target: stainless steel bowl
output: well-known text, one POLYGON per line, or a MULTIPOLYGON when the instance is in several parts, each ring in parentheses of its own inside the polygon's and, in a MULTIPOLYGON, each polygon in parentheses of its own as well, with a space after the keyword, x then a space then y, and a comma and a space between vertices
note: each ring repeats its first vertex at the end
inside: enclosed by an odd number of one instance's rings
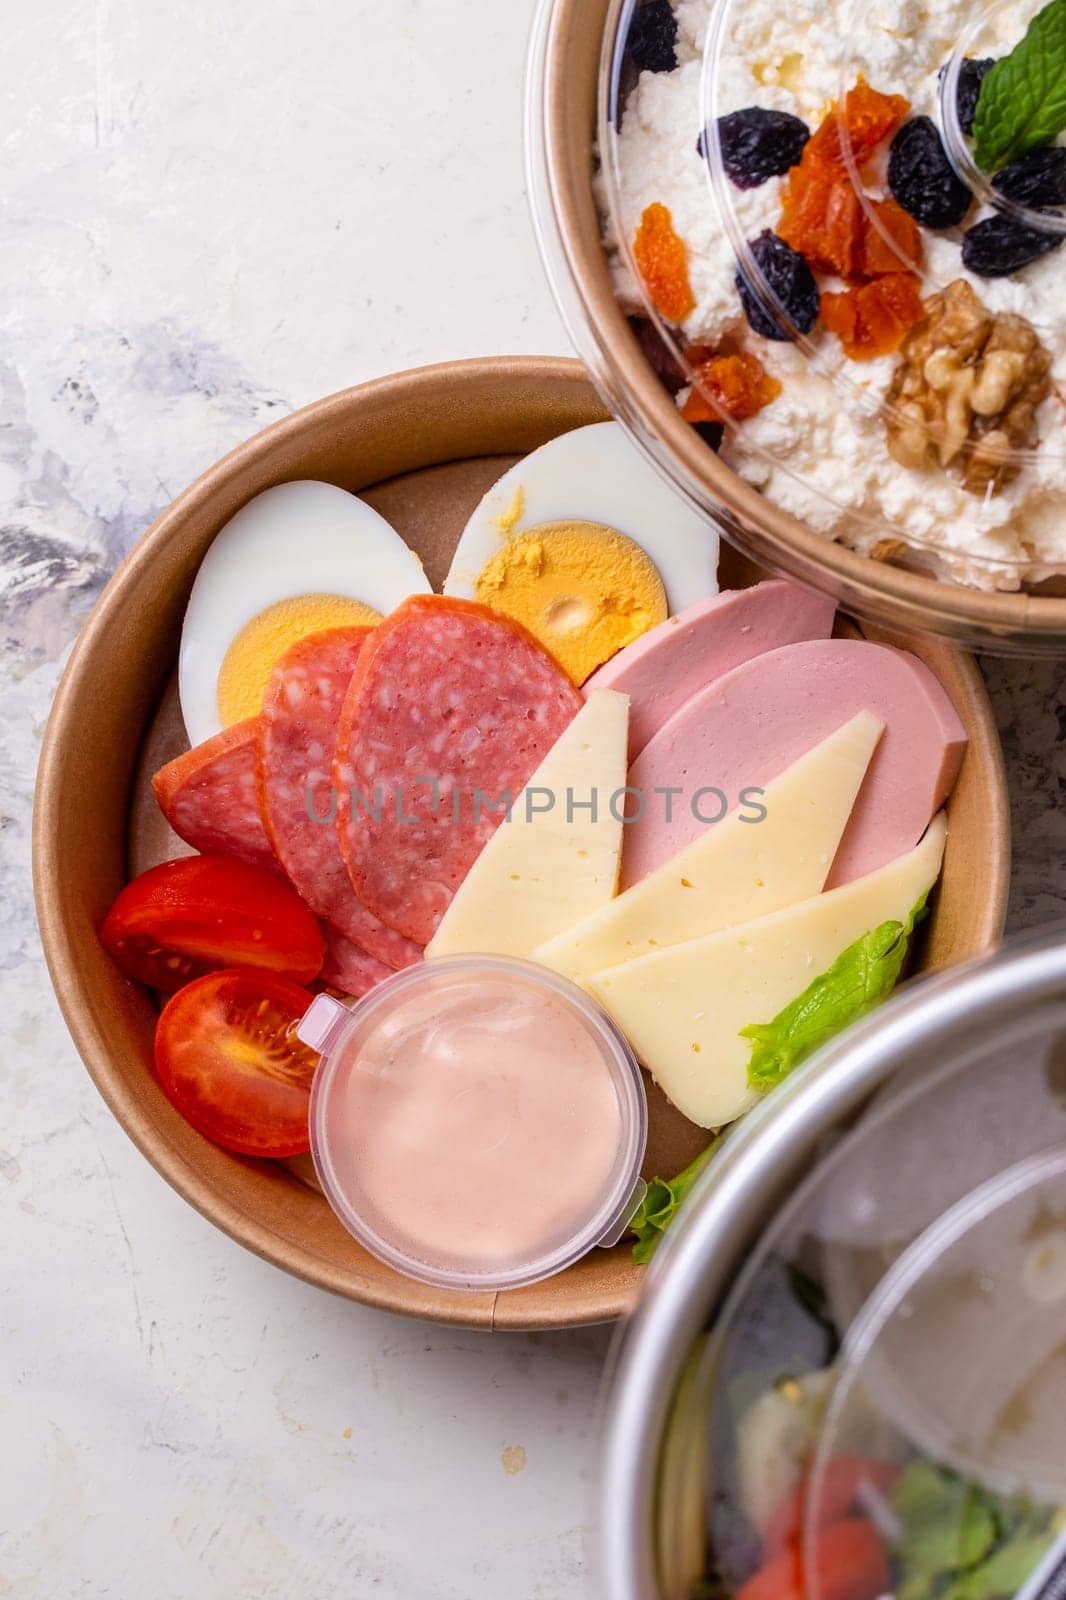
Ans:
MULTIPOLYGON (((906 1085, 915 1096, 965 1063, 982 1062, 992 1081, 1020 1083, 1029 1046, 1050 1052, 1035 1062, 1056 1108, 1037 1131, 1018 1132, 1017 1149, 1045 1142, 1047 1159, 1066 1166, 1066 926, 1010 945, 1004 952, 946 976, 917 982, 806 1065, 730 1137, 671 1230, 649 1272, 644 1294, 616 1353, 608 1400, 601 1498, 601 1549, 606 1594, 613 1600, 674 1600, 689 1596, 708 1559, 707 1488, 708 1420, 721 1390, 720 1361, 739 1287, 771 1233, 833 1164, 829 1150, 849 1148, 871 1122, 890 1129, 906 1085)), ((994 1153, 985 1159, 984 1179, 1001 1159, 994 1153)), ((1055 1421, 1066 1425, 1065 1392, 1055 1421)), ((893 1188, 891 1170, 882 1188, 893 1188)), ((900 1233, 914 1233, 913 1220, 900 1233)))

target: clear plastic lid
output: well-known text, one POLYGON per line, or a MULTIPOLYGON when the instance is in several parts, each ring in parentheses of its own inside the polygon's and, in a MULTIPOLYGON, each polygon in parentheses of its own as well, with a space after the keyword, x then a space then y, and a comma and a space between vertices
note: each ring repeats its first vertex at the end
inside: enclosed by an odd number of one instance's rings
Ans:
POLYGON ((468 956, 421 962, 396 974, 353 1005, 319 994, 298 1026, 299 1037, 320 1052, 310 1109, 311 1152, 322 1189, 341 1222, 372 1254, 410 1277, 438 1286, 479 1291, 520 1287, 559 1272, 595 1246, 615 1244, 645 1191, 639 1175, 647 1134, 647 1108, 639 1067, 626 1042, 607 1015, 576 986, 541 967, 509 958, 468 956))
POLYGON ((618 7, 601 141, 602 199, 619 296, 639 321, 645 347, 682 408, 729 465, 787 513, 864 553, 989 589, 1034 585, 1066 575, 1066 421, 1062 393, 1066 365, 1066 153, 1052 117, 1025 119, 1017 103, 1028 92, 1019 75, 989 83, 1000 112, 973 119, 990 65, 1012 55, 1043 7, 1039 0, 1001 0, 971 7, 956 0, 797 0, 783 7, 761 0, 644 0, 618 7))
POLYGON ((813 1172, 771 1220, 735 1283, 697 1360, 707 1407, 704 1426, 707 1545, 702 1593, 793 1594, 824 1600, 844 1593, 852 1600, 991 1600, 1050 1593, 1066 1578, 1066 1006, 1041 1012, 941 1065, 889 1083, 851 1131, 830 1137, 813 1172))

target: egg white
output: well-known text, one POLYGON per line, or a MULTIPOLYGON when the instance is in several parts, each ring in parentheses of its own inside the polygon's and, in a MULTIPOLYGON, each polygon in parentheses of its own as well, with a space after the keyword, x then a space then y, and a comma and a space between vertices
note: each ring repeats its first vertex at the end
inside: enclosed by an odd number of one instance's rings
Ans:
POLYGON ((179 656, 179 696, 187 732, 194 746, 221 730, 217 701, 219 673, 228 648, 241 629, 267 607, 285 599, 316 593, 336 594, 358 600, 386 615, 411 594, 431 591, 420 561, 384 518, 353 494, 323 481, 302 480, 279 485, 258 495, 233 516, 214 539, 196 575, 184 620, 179 656))
POLYGON ((505 540, 542 523, 566 520, 595 522, 618 530, 639 545, 655 565, 662 579, 671 615, 717 592, 718 534, 714 524, 686 504, 679 495, 638 452, 619 423, 607 422, 580 427, 549 441, 511 468, 484 496, 463 530, 444 587, 444 594, 475 599, 478 577, 505 540), (521 490, 522 512, 512 526, 501 528, 499 518, 508 519, 521 490))

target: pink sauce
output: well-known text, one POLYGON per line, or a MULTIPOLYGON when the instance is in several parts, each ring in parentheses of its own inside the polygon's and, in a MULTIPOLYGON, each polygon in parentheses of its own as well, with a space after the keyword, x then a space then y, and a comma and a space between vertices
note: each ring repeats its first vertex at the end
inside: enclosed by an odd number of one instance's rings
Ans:
POLYGON ((564 995, 506 974, 482 970, 435 974, 425 982, 403 990, 342 1040, 322 1113, 333 1185, 357 1216, 387 1245, 440 1271, 505 1272, 543 1258, 578 1236, 604 1200, 617 1170, 624 1139, 623 1114, 604 1038, 564 995))

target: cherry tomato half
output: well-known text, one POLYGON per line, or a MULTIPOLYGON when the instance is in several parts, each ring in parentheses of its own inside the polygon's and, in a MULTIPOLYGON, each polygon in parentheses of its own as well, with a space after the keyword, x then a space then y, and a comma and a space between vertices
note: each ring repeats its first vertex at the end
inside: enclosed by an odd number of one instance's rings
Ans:
POLYGON ((806 1562, 799 1543, 771 1560, 740 1588, 734 1600, 874 1600, 890 1591, 890 1575, 883 1543, 870 1523, 860 1518, 849 1518, 813 1533, 806 1562))
POLYGON ((884 1495, 900 1472, 897 1465, 866 1457, 847 1455, 835 1458, 826 1465, 817 1484, 818 1497, 816 1505, 810 1505, 811 1483, 806 1476, 780 1503, 771 1518, 764 1535, 763 1556, 765 1561, 783 1552, 801 1536, 806 1521, 811 1520, 816 1527, 824 1527, 845 1519, 860 1500, 864 1485, 884 1495))
POLYGON ((322 936, 313 914, 290 886, 275 872, 224 856, 194 855, 167 862, 146 871, 124 887, 114 902, 99 932, 102 943, 128 976, 151 987, 171 991, 215 968, 246 965, 281 973, 303 983, 312 980, 324 960, 322 936))
POLYGON ((308 991, 286 978, 249 968, 216 971, 189 983, 170 999, 160 1015, 155 1038, 155 1069, 166 1095, 193 1127, 216 1144, 243 1154, 270 1157, 294 1155, 309 1150, 308 1119, 310 1087, 319 1056, 296 1037, 295 1026, 314 998, 308 991))

